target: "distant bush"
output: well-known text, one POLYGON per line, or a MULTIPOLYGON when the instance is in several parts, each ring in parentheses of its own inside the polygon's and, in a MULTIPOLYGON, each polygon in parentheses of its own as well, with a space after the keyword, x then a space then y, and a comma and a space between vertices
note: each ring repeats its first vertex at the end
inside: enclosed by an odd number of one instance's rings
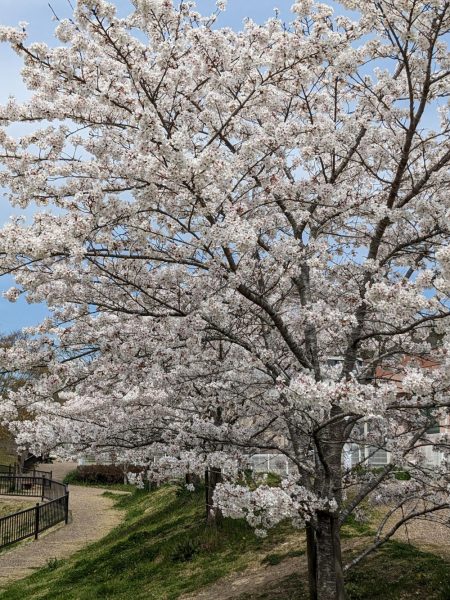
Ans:
POLYGON ((411 479, 411 475, 406 471, 400 470, 395 472, 395 477, 397 480, 401 480, 406 481, 411 479))
MULTIPOLYGON (((112 465, 82 465, 77 467, 77 469, 67 474, 63 482, 67 484, 73 483, 96 484, 120 484, 124 483, 124 471, 123 467, 112 465)), ((126 469, 127 472, 132 472, 137 473, 141 472, 142 468, 131 466, 126 469)))

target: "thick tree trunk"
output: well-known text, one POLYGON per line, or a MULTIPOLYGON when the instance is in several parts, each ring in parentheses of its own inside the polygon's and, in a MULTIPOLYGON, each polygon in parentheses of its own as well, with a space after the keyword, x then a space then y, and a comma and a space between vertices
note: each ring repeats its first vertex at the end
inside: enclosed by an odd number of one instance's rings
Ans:
POLYGON ((336 516, 327 512, 319 512, 317 515, 317 528, 315 534, 316 570, 316 578, 317 600, 345 600, 346 596, 345 592, 340 539, 338 518, 336 516))
POLYGON ((315 531, 311 524, 306 524, 307 555, 308 563, 309 596, 310 600, 318 600, 317 591, 317 547, 315 531))
POLYGON ((216 485, 222 481, 222 474, 220 469, 216 468, 210 468, 205 471, 205 495, 206 521, 208 525, 213 526, 218 524, 222 517, 221 510, 214 506, 213 497, 216 485))
MULTIPOLYGON (((315 570, 315 584, 312 588, 311 600, 346 600, 342 563, 339 520, 336 513, 327 510, 317 511, 313 524, 314 530, 314 542, 310 539, 307 550, 312 552, 315 560, 309 558, 310 577, 315 570), (313 595, 316 589, 316 596, 313 595)), ((315 438, 316 446, 315 456, 316 460, 317 474, 314 487, 318 497, 334 499, 339 507, 342 502, 341 492, 342 470, 342 450, 346 440, 345 429, 345 421, 337 422, 328 426, 321 428, 315 438)), ((331 418, 337 418, 342 412, 340 407, 336 406, 331 409, 331 418)))

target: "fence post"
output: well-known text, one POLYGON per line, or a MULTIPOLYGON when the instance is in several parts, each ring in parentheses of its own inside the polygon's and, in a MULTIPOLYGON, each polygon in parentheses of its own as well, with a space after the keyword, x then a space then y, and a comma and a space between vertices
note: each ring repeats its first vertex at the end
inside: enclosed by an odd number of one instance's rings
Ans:
POLYGON ((44 499, 44 493, 45 483, 45 479, 43 476, 41 479, 41 489, 42 491, 41 496, 42 502, 44 499))
POLYGON ((36 503, 35 512, 35 540, 38 539, 39 530, 40 510, 40 504, 38 503, 36 503))
POLYGON ((206 520, 207 518, 208 520, 210 507, 209 506, 209 468, 208 468, 206 469, 205 470, 205 495, 206 515, 206 520))
POLYGON ((65 524, 68 524, 69 514, 69 492, 66 484, 65 508, 65 524))

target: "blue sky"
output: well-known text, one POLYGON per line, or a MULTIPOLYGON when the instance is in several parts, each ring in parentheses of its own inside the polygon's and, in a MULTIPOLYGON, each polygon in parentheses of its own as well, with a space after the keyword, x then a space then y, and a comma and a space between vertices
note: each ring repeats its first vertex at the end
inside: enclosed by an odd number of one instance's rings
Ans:
MULTIPOLYGON (((21 21, 27 21, 30 41, 44 41, 51 44, 55 25, 47 0, 0 0, 0 24, 15 26, 21 21)), ((288 21, 293 0, 228 0, 228 10, 220 17, 219 26, 228 26, 239 30, 245 17, 250 17, 260 23, 273 15, 275 6, 279 9, 281 17, 288 21)), ((39 323, 47 314, 45 305, 28 305, 24 298, 13 304, 0 297, 0 332, 8 332, 39 323)), ((26 99, 27 92, 20 78, 21 62, 6 44, 0 44, 0 103, 4 103, 11 94, 19 99, 26 99)), ((11 208, 3 194, 0 198, 0 224, 5 223, 12 214, 20 212, 11 208)), ((60 18, 69 16, 71 11, 68 0, 51 0, 52 6, 60 18)), ((197 7, 204 14, 209 14, 215 10, 215 0, 198 0, 197 7)), ((115 0, 120 13, 126 14, 130 8, 129 0, 115 0)), ((10 277, 3 277, 0 281, 0 292, 8 289, 14 283, 10 277)))

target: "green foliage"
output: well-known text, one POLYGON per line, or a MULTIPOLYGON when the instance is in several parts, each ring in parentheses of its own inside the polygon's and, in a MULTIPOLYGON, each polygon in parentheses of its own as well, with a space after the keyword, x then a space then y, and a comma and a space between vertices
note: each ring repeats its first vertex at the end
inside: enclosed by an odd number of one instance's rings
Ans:
POLYGON ((91 477, 85 478, 84 476, 80 476, 78 469, 75 470, 71 471, 63 478, 63 483, 72 485, 87 486, 91 486, 104 488, 108 490, 113 490, 128 491, 134 493, 136 486, 129 484, 123 484, 123 473, 120 482, 116 483, 103 483, 96 477, 91 477))
POLYGON ((395 478, 398 480, 409 480, 411 479, 411 475, 406 471, 396 471, 395 474, 395 478))
MULTIPOLYGON (((191 499, 193 492, 187 488, 185 482, 179 482, 176 486, 176 494, 177 498, 189 500, 191 499)), ((203 483, 194 484, 195 493, 204 493, 205 488, 203 483)))
POLYGON ((63 481, 64 484, 75 484, 80 483, 78 474, 77 470, 74 470, 67 473, 64 478, 63 481))
POLYGON ((278 487, 280 484, 282 479, 280 475, 275 473, 269 472, 265 481, 266 485, 267 485, 271 487, 278 487))
POLYGON ((56 569, 63 564, 64 561, 56 558, 52 558, 48 560, 47 563, 46 569, 50 571, 52 571, 56 569))
POLYGON ((374 466, 369 466, 366 464, 359 464, 352 468, 352 473, 362 478, 368 477, 366 476, 371 475, 376 476, 380 474, 384 471, 385 467, 381 466, 376 467, 374 466))
POLYGON ((123 484, 124 480, 124 473, 122 468, 114 465, 85 465, 81 466, 78 466, 77 469, 67 474, 64 480, 64 483, 80 483, 96 485, 97 484, 123 484))
POLYGON ((341 528, 341 539, 369 536, 375 535, 373 529, 369 521, 358 521, 352 513, 347 519, 344 524, 341 528))
POLYGON ((197 541, 190 538, 185 539, 187 540, 181 540, 176 546, 170 557, 173 562, 187 562, 192 560, 196 554, 198 554, 200 550, 200 547, 197 541))
POLYGON ((270 472, 268 473, 256 473, 251 470, 246 470, 241 473, 241 477, 239 483, 240 484, 247 486, 251 489, 255 489, 261 485, 267 485, 270 487, 277 487, 281 484, 282 477, 278 474, 270 472))

